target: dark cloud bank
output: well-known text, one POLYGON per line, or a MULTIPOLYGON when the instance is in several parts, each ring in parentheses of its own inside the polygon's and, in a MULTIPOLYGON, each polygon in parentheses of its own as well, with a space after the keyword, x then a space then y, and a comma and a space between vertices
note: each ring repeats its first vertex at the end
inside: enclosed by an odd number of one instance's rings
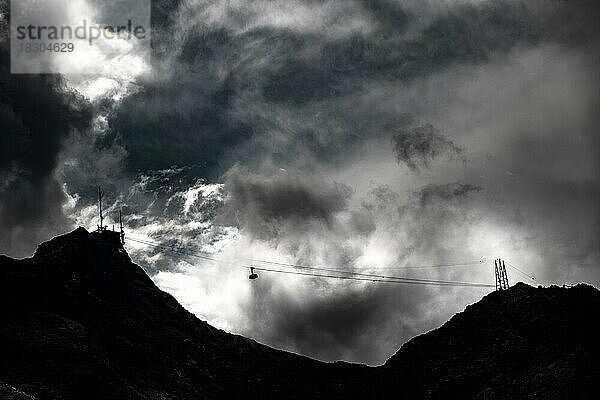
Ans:
MULTIPOLYGON (((153 175, 158 168, 186 167, 168 180, 154 179, 144 192, 131 197, 131 213, 148 204, 146 217, 151 221, 180 221, 182 202, 170 201, 173 191, 184 190, 198 179, 224 183, 227 199, 201 218, 236 228, 253 244, 267 245, 295 262, 355 270, 382 260, 389 264, 407 266, 480 257, 474 243, 483 247, 500 230, 504 243, 493 243, 490 248, 532 255, 524 260, 541 280, 556 281, 575 279, 599 283, 600 234, 600 161, 598 141, 598 7, 594 1, 485 2, 430 5, 389 0, 329 2, 324 26, 312 29, 301 20, 322 18, 319 13, 283 23, 272 21, 265 1, 220 7, 217 2, 154 2, 154 57, 151 74, 139 79, 140 87, 109 112, 107 131, 86 148, 66 139, 89 128, 92 107, 55 76, 8 76, 7 41, 2 39, 0 71, 1 98, 0 199, 1 251, 21 255, 41 239, 65 228, 63 180, 89 205, 98 177, 114 177, 107 184, 123 191, 137 174, 153 175), (98 171, 92 161, 99 154, 114 156, 119 171, 98 171), (60 165, 61 150, 79 153, 82 164, 75 169, 60 165), (365 182, 372 182, 370 190, 358 190, 365 182), (381 166, 389 160, 393 173, 381 166)), ((298 286, 282 288, 281 281, 265 274, 253 284, 251 301, 240 306, 251 322, 241 332, 264 342, 327 360, 343 359, 381 364, 403 341, 444 321, 447 317, 481 295, 452 289, 345 284, 309 278, 298 286)), ((488 275, 452 269, 447 276, 431 270, 427 276, 484 281, 488 275)), ((294 6, 318 10, 327 2, 296 1, 294 6)), ((176 269, 165 262, 158 269, 176 269)))
POLYGON ((29 251, 31 244, 68 229, 69 223, 63 214, 62 206, 66 199, 60 182, 54 174, 64 140, 72 133, 86 130, 90 125, 92 114, 90 105, 77 93, 67 88, 61 76, 47 75, 10 75, 10 64, 6 20, 9 3, 2 1, 0 5, 3 20, 1 26, 0 41, 0 224, 3 232, 0 238, 0 251, 21 255, 24 250, 29 251))
MULTIPOLYGON (((262 176, 244 172, 237 168, 233 168, 226 176, 226 190, 230 198, 224 215, 225 223, 233 225, 237 224, 266 239, 271 238, 266 234, 271 230, 263 231, 263 227, 275 224, 278 222, 292 220, 301 227, 302 222, 313 219, 329 225, 335 213, 345 210, 347 201, 353 191, 349 187, 339 184, 331 185, 323 181, 304 175, 284 172, 274 176, 262 176)), ((278 232, 270 232, 272 236, 278 232)))
MULTIPOLYGON (((223 173, 233 161, 252 165, 268 156, 280 163, 296 162, 305 165, 311 159, 338 161, 366 139, 388 136, 391 129, 406 128, 406 115, 372 115, 377 109, 355 109, 347 97, 361 90, 362 85, 371 80, 389 80, 408 81, 429 75, 456 63, 484 63, 492 53, 508 51, 516 46, 538 42, 548 28, 525 6, 513 2, 487 3, 478 6, 464 5, 435 16, 415 39, 401 35, 413 18, 394 1, 358 2, 373 22, 373 32, 338 38, 297 30, 266 27, 236 32, 235 25, 219 27, 203 22, 203 6, 195 8, 197 18, 190 18, 180 32, 181 42, 169 43, 171 50, 166 65, 160 64, 154 80, 145 83, 143 90, 127 99, 112 120, 111 127, 129 153, 129 165, 131 169, 166 168, 174 164, 201 164, 209 175, 223 173), (281 118, 305 120, 312 107, 320 111, 306 127, 286 127, 281 118)), ((161 41, 156 47, 165 47, 161 41)))

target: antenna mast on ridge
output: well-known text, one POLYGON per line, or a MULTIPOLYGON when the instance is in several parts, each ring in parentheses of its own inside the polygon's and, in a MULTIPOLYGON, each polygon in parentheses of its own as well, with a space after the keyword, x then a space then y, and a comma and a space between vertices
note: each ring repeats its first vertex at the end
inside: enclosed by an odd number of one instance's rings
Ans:
POLYGON ((105 231, 107 227, 103 225, 103 217, 102 202, 103 194, 101 189, 99 185, 98 187, 98 192, 99 210, 100 224, 96 227, 98 227, 97 232, 101 232, 105 231))
POLYGON ((122 213, 120 209, 119 211, 119 215, 120 233, 120 238, 121 244, 124 244, 125 242, 124 237, 125 239, 125 234, 122 221, 122 213))

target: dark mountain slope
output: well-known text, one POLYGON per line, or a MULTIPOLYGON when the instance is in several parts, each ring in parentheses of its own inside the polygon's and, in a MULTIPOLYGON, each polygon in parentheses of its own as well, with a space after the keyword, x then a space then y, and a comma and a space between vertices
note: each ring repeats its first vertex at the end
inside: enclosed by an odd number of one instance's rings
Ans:
POLYGON ((169 295, 159 290, 140 267, 132 263, 116 236, 110 232, 100 235, 80 228, 41 245, 32 259, 14 260, 0 255, 0 399, 161 399, 262 398, 369 398, 511 399, 594 398, 596 382, 600 382, 598 345, 599 329, 600 291, 585 285, 564 289, 555 287, 539 289, 520 284, 505 292, 494 292, 456 316, 440 328, 411 340, 382 367, 374 368, 343 363, 327 364, 264 346, 253 341, 215 329, 186 311, 169 295))
POLYGON ((199 320, 180 306, 173 297, 159 290, 141 268, 132 263, 116 237, 109 232, 101 236, 80 228, 71 233, 54 239, 40 246, 32 259, 14 260, 4 257, 0 258, 0 382, 41 399, 172 399, 278 397, 302 398, 311 397, 328 397, 347 387, 357 373, 369 368, 345 364, 325 364, 303 357, 272 349, 247 339, 220 331, 199 320))
POLYGON ((600 292, 589 285, 578 285, 569 289, 556 287, 536 288, 520 283, 504 292, 493 292, 474 305, 468 306, 465 311, 456 315, 440 328, 410 340, 382 368, 388 379, 385 391, 401 390, 410 397, 417 397, 427 392, 430 399, 464 398, 557 399, 596 399, 600 392, 600 292), (408 386, 402 384, 406 380, 412 383, 408 386))

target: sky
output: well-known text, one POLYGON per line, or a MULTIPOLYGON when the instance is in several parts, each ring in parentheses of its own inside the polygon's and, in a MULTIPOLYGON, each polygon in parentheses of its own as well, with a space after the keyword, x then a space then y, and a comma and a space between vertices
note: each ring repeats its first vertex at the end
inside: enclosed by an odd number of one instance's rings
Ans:
POLYGON ((258 280, 247 280, 249 260, 264 260, 359 272, 494 284, 492 259, 501 257, 536 279, 530 278, 509 267, 509 281, 533 284, 600 283, 600 210, 599 54, 598 7, 594 1, 294 0, 253 1, 163 0, 152 3, 152 57, 132 48, 128 58, 106 63, 93 75, 10 75, 7 36, 8 1, 0 2, 0 252, 16 257, 29 257, 40 242, 80 226, 93 230, 98 222, 95 199, 98 184, 106 194, 108 225, 114 224, 117 211, 122 209, 128 238, 175 246, 187 252, 206 252, 216 261, 178 254, 131 240, 125 244, 131 256, 161 288, 173 294, 188 310, 215 326, 272 346, 327 361, 342 360, 380 365, 409 339, 436 327, 489 292, 489 288, 382 284, 260 272, 258 280), (471 265, 421 268, 463 262, 471 265))

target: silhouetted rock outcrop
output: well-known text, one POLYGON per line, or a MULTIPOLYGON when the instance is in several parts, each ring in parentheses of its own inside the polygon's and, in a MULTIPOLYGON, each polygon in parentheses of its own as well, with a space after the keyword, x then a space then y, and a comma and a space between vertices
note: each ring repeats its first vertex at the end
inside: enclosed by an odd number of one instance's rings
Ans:
POLYGON ((539 289, 520 284, 505 292, 494 292, 456 316, 439 329, 415 338, 402 347, 384 366, 375 368, 345 363, 324 363, 264 346, 251 340, 215 329, 183 309, 172 296, 159 290, 139 266, 133 264, 115 235, 88 232, 80 228, 40 245, 33 258, 21 260, 0 256, 0 399, 141 399, 280 398, 458 398, 462 399, 595 398, 595 386, 600 378, 598 356, 600 291, 585 285, 564 289, 555 287, 539 289))

